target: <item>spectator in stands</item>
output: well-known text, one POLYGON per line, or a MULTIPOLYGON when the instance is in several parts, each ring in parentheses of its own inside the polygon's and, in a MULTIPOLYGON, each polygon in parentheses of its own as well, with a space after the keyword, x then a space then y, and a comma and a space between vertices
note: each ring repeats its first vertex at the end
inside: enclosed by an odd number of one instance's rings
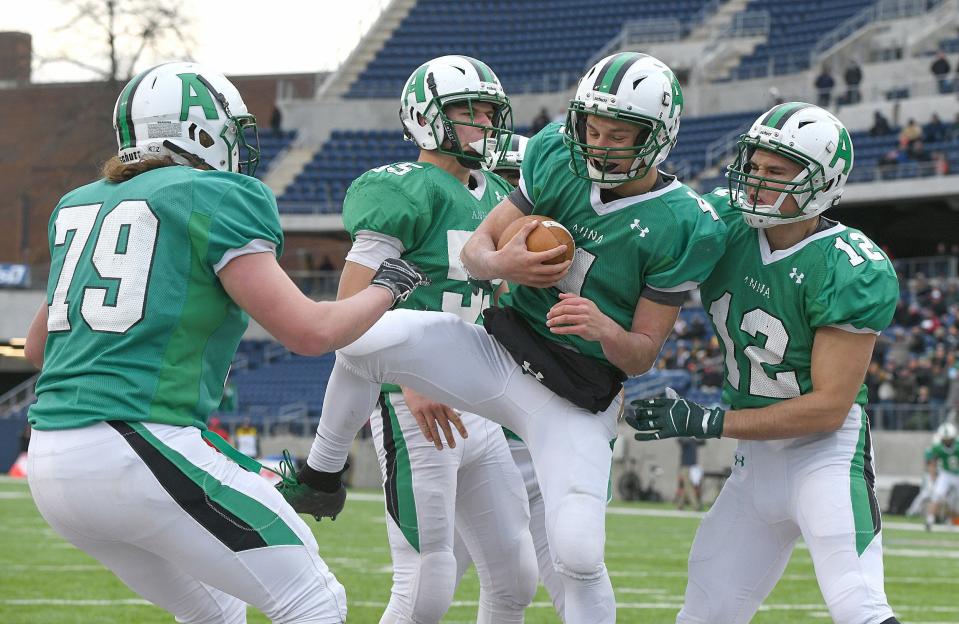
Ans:
POLYGON ((674 497, 674 501, 679 510, 684 510, 689 502, 697 511, 701 511, 703 507, 701 489, 703 471, 698 461, 699 447, 705 444, 705 440, 701 440, 693 438, 677 438, 680 448, 680 466, 677 478, 677 487, 674 497))
POLYGON ((858 103, 861 99, 860 86, 862 79, 862 71, 860 66, 855 60, 851 60, 848 65, 845 71, 844 78, 847 88, 844 104, 848 105, 858 103))
MULTIPOLYGON (((231 437, 227 429, 223 426, 222 422, 219 418, 214 416, 209 419, 208 424, 208 429, 223 438, 227 443, 231 443, 231 437)), ((208 441, 206 442, 213 448, 213 444, 208 441)))
POLYGON ((235 430, 237 450, 246 455, 254 458, 259 456, 259 445, 258 430, 251 422, 250 417, 245 417, 241 425, 235 430))
MULTIPOLYGON (((947 129, 947 138, 950 140, 959 140, 959 112, 957 112, 953 121, 951 125, 947 129)), ((957 79, 957 83, 959 83, 959 79, 957 79)))
POLYGON ((552 121, 547 108, 543 107, 537 115, 532 121, 530 131, 530 136, 535 135, 552 121))
POLYGON ((922 130, 921 128, 914 119, 910 118, 907 123, 902 129, 899 136, 899 150, 907 150, 912 144, 914 142, 921 139, 922 135, 922 130))
POLYGON ((874 113, 874 122, 869 132, 871 136, 875 137, 888 135, 892 131, 888 121, 884 115, 877 109, 874 113))
POLYGON ((934 61, 929 68, 938 83, 939 92, 944 94, 950 92, 951 88, 950 82, 948 76, 951 70, 950 64, 942 50, 937 50, 934 61))
POLYGON ((933 113, 928 123, 923 126, 923 133, 922 140, 928 143, 934 143, 944 141, 947 136, 947 128, 940 118, 937 113, 933 113))
POLYGON ((907 151, 907 156, 912 160, 919 163, 927 163, 931 162, 932 158, 931 154, 925 149, 925 146, 922 140, 917 140, 912 142, 907 151))
POLYGON ((814 83, 818 93, 818 105, 822 107, 827 107, 830 105, 832 89, 835 85, 835 81, 829 69, 828 65, 824 65, 821 70, 814 83))
POLYGON ((270 126, 272 131, 274 135, 279 135, 282 131, 282 114, 278 106, 274 106, 273 112, 272 112, 270 120, 270 126))
POLYGON ((905 160, 904 154, 901 150, 893 149, 884 154, 878 161, 877 163, 881 177, 885 179, 894 176, 897 166, 905 160))
POLYGON ((942 151, 937 151, 932 154, 933 166, 933 174, 940 176, 948 175, 950 171, 950 164, 946 153, 942 151))

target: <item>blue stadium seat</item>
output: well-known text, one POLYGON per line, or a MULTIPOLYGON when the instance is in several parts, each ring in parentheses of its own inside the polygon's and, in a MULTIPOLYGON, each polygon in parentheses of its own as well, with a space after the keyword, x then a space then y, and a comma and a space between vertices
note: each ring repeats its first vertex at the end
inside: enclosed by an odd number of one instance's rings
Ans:
MULTIPOLYGON (((514 2, 510 0, 487 0, 479 6, 471 5, 468 12, 458 0, 419 0, 350 88, 345 97, 397 97, 405 81, 415 68, 430 58, 444 54, 465 54, 484 60, 494 69, 508 93, 551 91, 568 87, 582 74, 589 59, 620 31, 625 21, 644 13, 642 4, 631 0, 608 0, 602 3, 594 3, 586 10, 578 0, 554 0, 550 2, 514 2)), ((669 4, 669 14, 681 20, 684 31, 688 31, 692 19, 709 0, 678 0, 669 4)))

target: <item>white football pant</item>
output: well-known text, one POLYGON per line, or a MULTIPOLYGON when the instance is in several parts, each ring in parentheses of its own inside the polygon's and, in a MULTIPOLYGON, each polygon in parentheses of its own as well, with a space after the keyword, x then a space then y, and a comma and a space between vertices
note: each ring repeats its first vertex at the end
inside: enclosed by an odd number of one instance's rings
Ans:
POLYGON ((621 402, 618 398, 603 412, 594 414, 555 394, 519 368, 508 352, 482 328, 447 313, 399 310, 388 313, 361 338, 339 351, 324 403, 323 414, 311 459, 342 464, 316 447, 345 448, 376 403, 381 382, 405 386, 461 411, 475 412, 511 429, 527 443, 543 495, 550 552, 564 588, 566 621, 570 624, 602 624, 615 622, 615 599, 604 562, 605 518, 611 450, 609 442, 616 434, 616 421, 621 402))
POLYGON ((861 407, 854 405, 838 432, 781 441, 739 441, 731 475, 698 530, 689 557, 689 575, 684 606, 676 621, 683 624, 748 624, 783 573, 798 538, 803 537, 812 558, 818 583, 833 621, 838 624, 879 624, 894 616, 885 596, 881 535, 881 521, 875 495, 871 440, 861 407))
POLYGON ((393 562, 392 596, 380 623, 384 624, 439 623, 453 600, 456 583, 456 562, 453 551, 454 527, 474 553, 481 586, 477 621, 481 623, 510 624, 523 622, 524 610, 535 594, 537 580, 535 554, 529 531, 529 517, 522 477, 512 460, 501 428, 485 418, 465 412, 460 415, 470 437, 458 441, 456 447, 439 451, 422 434, 401 393, 384 393, 370 420, 386 497, 387 524, 393 562))
POLYGON ((32 432, 28 457, 28 476, 32 495, 42 516, 60 535, 101 562, 137 594, 173 614, 179 623, 246 623, 246 603, 254 605, 275 623, 329 624, 346 622, 346 593, 318 554, 317 544, 309 528, 271 484, 257 474, 251 474, 206 444, 197 428, 113 421, 76 429, 32 432))
MULTIPOLYGON (((514 461, 524 480, 529 506, 530 518, 529 527, 535 549, 540 579, 545 587, 560 618, 563 619, 564 601, 562 581, 553 564, 546 533, 545 508, 529 450, 521 440, 508 438, 508 445, 514 461)), ((473 560, 468 548, 457 530, 454 545, 454 553, 457 565, 456 578, 458 584, 473 560)))

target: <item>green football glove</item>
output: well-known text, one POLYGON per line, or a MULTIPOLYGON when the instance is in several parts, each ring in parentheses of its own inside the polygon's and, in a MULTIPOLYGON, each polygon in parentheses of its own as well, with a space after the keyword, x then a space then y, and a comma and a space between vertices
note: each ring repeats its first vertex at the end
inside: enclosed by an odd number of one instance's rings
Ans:
POLYGON ((720 438, 722 434, 725 411, 721 408, 708 408, 678 397, 635 400, 631 402, 632 412, 625 417, 628 424, 639 431, 634 437, 641 441, 656 440, 677 437, 692 437, 701 439, 720 438))

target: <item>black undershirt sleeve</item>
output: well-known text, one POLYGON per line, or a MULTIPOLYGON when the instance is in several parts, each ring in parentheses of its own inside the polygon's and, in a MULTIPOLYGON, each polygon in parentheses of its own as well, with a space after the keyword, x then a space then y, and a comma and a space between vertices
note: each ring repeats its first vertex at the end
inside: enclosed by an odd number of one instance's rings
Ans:
POLYGON ((517 188, 511 192, 508 198, 524 215, 528 215, 532 214, 534 207, 522 192, 521 190, 517 188))
POLYGON ((641 293, 641 298, 645 298, 662 305, 673 306, 681 306, 685 301, 688 295, 687 291, 669 292, 660 291, 645 285, 641 293))

